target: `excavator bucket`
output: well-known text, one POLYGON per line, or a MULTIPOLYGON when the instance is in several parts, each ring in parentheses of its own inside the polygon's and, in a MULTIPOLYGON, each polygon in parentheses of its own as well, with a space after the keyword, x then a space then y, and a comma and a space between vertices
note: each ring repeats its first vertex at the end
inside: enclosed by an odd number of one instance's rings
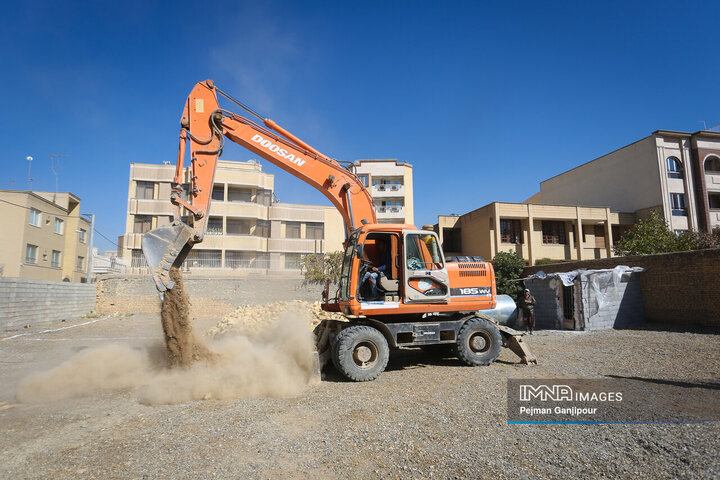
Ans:
POLYGON ((181 266, 192 246, 193 230, 182 222, 176 221, 170 225, 157 228, 145 233, 142 240, 142 250, 158 290, 161 294, 165 291, 173 288, 174 283, 169 276, 169 271, 172 266, 181 266))

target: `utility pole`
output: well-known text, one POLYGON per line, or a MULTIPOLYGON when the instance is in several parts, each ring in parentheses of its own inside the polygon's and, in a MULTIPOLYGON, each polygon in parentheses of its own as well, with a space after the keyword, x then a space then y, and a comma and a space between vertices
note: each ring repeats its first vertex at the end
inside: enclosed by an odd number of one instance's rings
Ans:
POLYGON ((90 228, 88 242, 88 253, 87 257, 88 259, 87 264, 86 283, 91 283, 92 268, 93 260, 93 238, 95 218, 95 214, 89 214, 90 218, 90 228))
POLYGON ((53 198, 53 202, 55 202, 57 196, 59 179, 58 181, 59 173, 60 168, 68 168, 66 167, 60 167, 60 157, 66 157, 70 155, 64 154, 50 154, 51 164, 51 169, 55 176, 55 190, 53 198))
POLYGON ((27 155, 26 159, 28 162, 28 185, 29 191, 32 191, 32 186, 31 169, 31 163, 34 157, 28 156, 27 155))

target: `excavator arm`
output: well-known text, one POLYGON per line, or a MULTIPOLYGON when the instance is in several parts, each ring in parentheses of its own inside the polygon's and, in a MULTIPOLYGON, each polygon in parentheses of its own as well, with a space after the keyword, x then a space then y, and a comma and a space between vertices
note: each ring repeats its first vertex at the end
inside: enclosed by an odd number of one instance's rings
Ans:
POLYGON ((226 138, 244 147, 309 184, 324 194, 341 213, 348 234, 365 223, 377 223, 372 197, 359 178, 352 172, 334 160, 324 155, 269 119, 264 119, 228 95, 216 88, 211 80, 196 84, 186 101, 181 119, 180 141, 177 164, 170 199, 176 209, 172 225, 156 228, 143 235, 142 249, 158 289, 161 293, 175 286, 168 276, 171 266, 180 266, 194 244, 202 242, 208 221, 216 165, 226 138), (219 107, 218 92, 260 119, 264 126, 219 107), (184 163, 188 144, 191 167, 190 179, 184 179, 184 163), (192 226, 181 221, 183 208, 193 219, 192 226))

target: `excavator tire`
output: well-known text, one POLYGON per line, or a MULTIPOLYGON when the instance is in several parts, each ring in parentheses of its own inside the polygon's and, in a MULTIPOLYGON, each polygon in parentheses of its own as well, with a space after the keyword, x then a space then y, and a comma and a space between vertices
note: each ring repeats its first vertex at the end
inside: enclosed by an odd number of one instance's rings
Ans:
POLYGON ((386 368, 389 357, 389 347, 387 341, 381 332, 371 326, 358 325, 343 329, 338 335, 333 350, 333 363, 342 375, 348 379, 357 382, 371 381, 377 378, 386 368))
POLYGON ((457 354, 459 359, 469 366, 487 366, 494 362, 499 356, 501 352, 503 344, 502 335, 494 323, 484 318, 473 317, 466 322, 461 328, 457 340, 457 354))

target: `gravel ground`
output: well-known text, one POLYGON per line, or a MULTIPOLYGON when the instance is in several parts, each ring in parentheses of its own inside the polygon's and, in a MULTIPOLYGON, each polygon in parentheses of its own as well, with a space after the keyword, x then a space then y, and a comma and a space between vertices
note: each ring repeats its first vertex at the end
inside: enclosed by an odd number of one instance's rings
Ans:
MULTIPOLYGON (((18 382, 29 373, 49 369, 82 349, 115 340, 137 347, 157 346, 163 336, 157 314, 116 317, 53 333, 23 332, 30 334, 0 342, 2 365, 0 372, 0 453, 0 478, 106 479, 291 478, 719 478, 720 424, 692 425, 507 425, 506 420, 506 382, 507 378, 600 377, 611 375, 696 382, 720 379, 720 336, 718 331, 691 332, 642 330, 589 332, 541 332, 526 340, 541 362, 539 366, 519 366, 511 353, 505 350, 497 363, 485 368, 469 368, 452 359, 437 359, 415 349, 393 353, 387 370, 377 381, 361 384, 345 382, 330 371, 323 382, 294 397, 275 399, 210 400, 163 406, 143 406, 132 389, 109 391, 82 398, 31 404, 18 403, 15 394, 18 382)), ((197 323, 198 332, 215 324, 217 318, 197 323)))

